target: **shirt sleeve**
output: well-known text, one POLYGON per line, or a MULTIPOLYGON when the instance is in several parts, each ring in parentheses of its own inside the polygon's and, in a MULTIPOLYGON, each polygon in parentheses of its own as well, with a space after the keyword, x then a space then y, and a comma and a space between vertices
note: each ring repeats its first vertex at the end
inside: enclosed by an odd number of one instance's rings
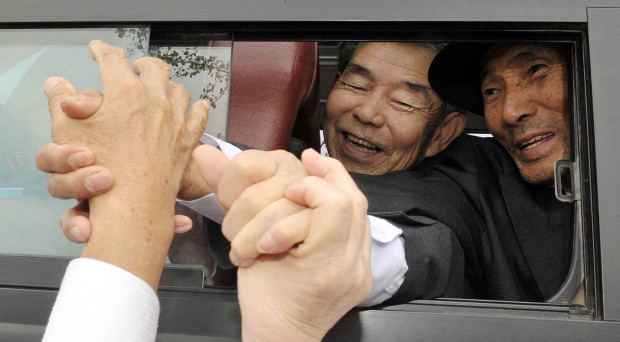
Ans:
MULTIPOLYGON (((188 201, 177 199, 178 203, 189 208, 205 217, 206 217, 220 224, 222 223, 224 217, 224 213, 217 200, 214 194, 210 194, 192 201, 188 201)), ((241 152, 241 149, 227 142, 207 134, 204 134, 200 139, 200 143, 218 147, 230 160, 236 155, 241 152)))
POLYGON ((200 139, 201 143, 219 148, 230 160, 235 156, 242 151, 240 148, 230 143, 212 136, 208 134, 203 134, 200 139))
POLYGON ((373 281, 372 289, 370 295, 358 306, 365 307, 380 304, 389 299, 395 294, 403 283, 405 275, 408 269, 405 257, 404 244, 404 240, 402 237, 402 230, 383 219, 369 215, 371 230, 372 241, 371 258, 371 270, 373 281))
POLYGON ((159 304, 157 295, 147 283, 133 274, 113 265, 98 260, 85 258, 79 258, 70 262, 65 274, 43 338, 44 342, 69 341, 144 341, 155 341, 159 315, 159 304))

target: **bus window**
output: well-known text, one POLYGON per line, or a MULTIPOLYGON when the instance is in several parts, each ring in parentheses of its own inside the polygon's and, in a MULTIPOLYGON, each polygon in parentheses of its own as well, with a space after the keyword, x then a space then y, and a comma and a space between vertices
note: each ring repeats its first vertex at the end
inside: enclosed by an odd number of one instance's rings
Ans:
MULTIPOLYGON (((171 65, 171 79, 189 86, 193 99, 204 98, 211 102, 210 118, 206 132, 218 138, 227 139, 229 130, 228 109, 239 104, 234 102, 231 78, 235 71, 234 56, 234 45, 252 42, 225 40, 199 40, 190 33, 186 36, 170 34, 169 30, 157 31, 157 27, 139 27, 98 29, 63 29, 61 35, 54 34, 58 30, 3 30, 0 34, 13 35, 17 32, 27 38, 18 44, 16 40, 5 39, 1 48, 10 56, 3 60, 0 82, 12 90, 0 98, 1 110, 7 123, 2 125, 5 154, 4 177, 0 194, 3 204, 2 226, 7 238, 0 242, 0 253, 7 254, 74 257, 80 254, 81 246, 70 243, 58 232, 57 222, 63 211, 72 206, 73 202, 62 202, 49 197, 45 184, 47 176, 35 170, 33 159, 37 149, 50 140, 47 108, 40 87, 46 77, 54 74, 61 75, 75 82, 78 89, 96 87, 98 80, 95 66, 87 56, 84 47, 87 41, 97 37, 125 48, 129 57, 135 58, 148 54, 162 58, 171 65), (32 94, 39 94, 37 100, 25 101, 32 94), (184 38, 170 39, 167 35, 184 38), (30 45, 22 42, 33 41, 30 45)), ((568 62, 569 88, 574 116, 571 120, 573 139, 572 160, 577 163, 584 157, 578 153, 583 133, 576 119, 585 111, 585 102, 582 48, 578 33, 514 34, 498 30, 500 38, 512 42, 561 42, 570 47, 572 53, 568 62)), ((345 33, 336 36, 341 40, 327 39, 317 32, 316 41, 310 41, 317 48, 318 68, 312 81, 318 95, 307 89, 302 97, 315 105, 303 108, 311 108, 311 126, 296 126, 293 135, 318 136, 318 122, 325 116, 327 97, 338 74, 337 61, 338 42, 350 40, 345 33)), ((222 285, 217 278, 227 274, 215 265, 215 259, 204 242, 204 220, 197 216, 192 233, 177 238, 170 255, 170 269, 179 266, 195 266, 203 272, 202 281, 196 286, 222 285), (195 248, 188 252, 187 243, 195 248)), ((549 296, 554 303, 568 304, 574 292, 582 283, 585 268, 586 309, 590 309, 591 296, 588 291, 588 250, 583 249, 584 236, 591 229, 583 223, 582 201, 578 198, 575 202, 575 239, 572 245, 573 257, 567 282, 557 296, 549 296)), ((428 33, 428 37, 416 37, 416 42, 438 42, 437 36, 451 38, 445 42, 460 42, 476 38, 474 34, 464 38, 449 30, 428 33)), ((484 134, 488 132, 483 116, 467 112, 467 133, 484 134)), ((403 32, 395 32, 389 41, 410 41, 403 32)), ((177 283, 170 276, 171 272, 164 272, 163 288, 177 283)), ((268 130, 273 127, 256 125, 248 128, 250 133, 268 130)), ((234 277, 224 276, 226 285, 234 288, 234 277)), ((370 37, 367 41, 388 41, 383 37, 370 37)), ((250 65, 249 71, 256 72, 264 68, 260 65, 254 68, 250 65)), ((573 182, 585 182, 576 177, 573 182)), ((278 39, 270 42, 284 44, 278 39)), ((263 76, 267 84, 270 80, 267 76, 263 76)))

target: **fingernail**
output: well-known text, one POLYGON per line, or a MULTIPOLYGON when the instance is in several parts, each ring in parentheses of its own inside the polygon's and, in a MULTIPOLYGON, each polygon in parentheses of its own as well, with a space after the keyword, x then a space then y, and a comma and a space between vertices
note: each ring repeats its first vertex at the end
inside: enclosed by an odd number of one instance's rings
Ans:
POLYGON ((210 109, 211 105, 210 107, 210 102, 204 99, 199 101, 208 109, 210 109))
POLYGON ((84 94, 78 93, 74 94, 72 94, 65 96, 63 100, 65 101, 69 101, 69 100, 74 103, 85 102, 83 101, 87 98, 84 94))
POLYGON ((74 226, 75 227, 70 228, 70 234, 74 241, 79 242, 86 242, 83 240, 85 240, 81 233, 80 232, 79 228, 74 226))
POLYGON ((61 78, 60 77, 52 76, 54 77, 49 77, 44 83, 44 93, 47 95, 45 96, 49 96, 50 91, 60 82, 61 78))
POLYGON ((175 233, 180 234, 184 233, 192 229, 193 226, 191 222, 186 224, 185 224, 175 227, 175 233))
POLYGON ((107 190, 111 185, 111 181, 107 174, 103 172, 96 172, 86 177, 84 184, 87 189, 92 193, 98 193, 107 190))
POLYGON ((274 242, 273 236, 274 236, 272 231, 268 231, 262 236, 257 245, 257 249, 261 254, 265 254, 268 253, 273 250, 276 245, 275 240, 274 242))
POLYGON ((90 166, 92 163, 91 159, 90 154, 84 151, 80 151, 69 156, 68 161, 69 165, 75 170, 86 166, 90 166))

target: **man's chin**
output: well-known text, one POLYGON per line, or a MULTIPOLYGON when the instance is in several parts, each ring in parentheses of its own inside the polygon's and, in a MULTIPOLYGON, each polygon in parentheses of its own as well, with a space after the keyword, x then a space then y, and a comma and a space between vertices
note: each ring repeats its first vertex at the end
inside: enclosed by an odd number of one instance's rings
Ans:
POLYGON ((350 172, 369 175, 378 175, 383 174, 379 168, 378 168, 373 164, 365 164, 349 162, 341 161, 346 170, 350 172))
POLYGON ((544 172, 539 169, 525 169, 527 170, 521 169, 519 170, 522 177, 526 182, 532 185, 539 186, 554 186, 554 179, 553 166, 549 167, 545 167, 544 172))

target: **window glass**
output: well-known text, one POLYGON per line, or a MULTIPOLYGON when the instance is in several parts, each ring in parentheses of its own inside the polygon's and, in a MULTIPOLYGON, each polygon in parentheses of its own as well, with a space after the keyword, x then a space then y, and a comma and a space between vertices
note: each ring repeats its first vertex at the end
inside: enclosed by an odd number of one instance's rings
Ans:
POLYGON ((125 28, 26 30, 0 30, 0 141, 0 231, 0 253, 58 255, 79 255, 82 246, 68 242, 61 233, 58 224, 61 213, 73 205, 75 201, 62 201, 51 198, 46 189, 47 176, 36 169, 34 158, 38 149, 50 140, 50 121, 46 98, 42 90, 43 81, 49 76, 58 75, 71 80, 77 89, 96 88, 100 85, 97 66, 88 55, 86 44, 93 39, 101 39, 126 49, 129 57, 133 59, 145 55, 148 44, 148 27, 125 28))
POLYGON ((231 41, 217 41, 205 46, 198 46, 178 47, 151 45, 149 51, 150 55, 161 58, 171 65, 171 79, 188 87, 193 100, 200 99, 206 99, 210 102, 209 118, 205 131, 223 140, 226 136, 226 121, 228 108, 231 61, 231 41))
MULTIPOLYGON (((104 28, 0 30, 0 127, 0 230, 0 254, 15 254, 63 256, 78 256, 83 246, 68 241, 60 231, 58 220, 63 212, 75 204, 74 200, 62 201, 51 197, 46 190, 48 175, 38 171, 35 165, 35 154, 40 147, 51 141, 50 130, 51 125, 46 98, 41 89, 45 79, 54 75, 62 76, 73 82, 77 89, 100 88, 100 81, 97 66, 88 55, 86 47, 90 40, 99 39, 125 49, 130 62, 149 53, 150 29, 146 26, 104 28)), ((172 80, 188 85, 193 98, 207 98, 213 104, 212 119, 207 132, 225 138, 226 113, 228 102, 228 76, 230 68, 230 43, 217 47, 151 47, 150 52, 163 57, 172 63, 172 80)))

